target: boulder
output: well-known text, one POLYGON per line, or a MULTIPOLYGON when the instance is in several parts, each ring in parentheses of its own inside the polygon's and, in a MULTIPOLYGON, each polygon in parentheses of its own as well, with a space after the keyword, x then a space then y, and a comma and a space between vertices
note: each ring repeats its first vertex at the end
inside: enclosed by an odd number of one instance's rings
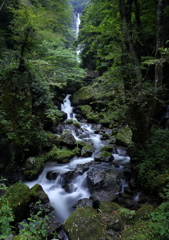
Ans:
POLYGON ((76 140, 72 134, 71 134, 70 130, 64 130, 60 136, 59 140, 60 144, 65 145, 70 147, 74 147, 78 145, 77 144, 76 140))
POLYGON ((77 210, 73 212, 65 222, 64 224, 64 228, 67 233, 70 240, 76 240, 74 239, 85 240, 91 240, 102 239, 105 235, 105 231, 103 226, 101 217, 97 212, 97 211, 92 208, 88 206, 84 206, 86 207, 75 209, 77 210))
POLYGON ((9 204, 11 208, 15 218, 15 222, 22 220, 27 213, 29 209, 29 204, 31 203, 32 199, 32 194, 28 186, 25 185, 21 183, 17 183, 12 186, 11 186, 5 195, 8 200, 9 204))
POLYGON ((117 203, 111 202, 101 202, 100 206, 100 210, 104 213, 102 214, 111 214, 119 209, 120 209, 120 207, 117 203))
POLYGON ((114 158, 112 154, 110 152, 106 151, 99 151, 101 152, 97 152, 94 157, 94 160, 97 162, 110 162, 114 160, 114 158))
POLYGON ((93 168, 88 171, 87 176, 89 188, 92 193, 104 190, 109 192, 116 193, 120 191, 122 186, 121 187, 120 175, 119 171, 115 169, 108 169, 106 170, 96 169, 93 168))
POLYGON ((117 200, 117 195, 111 192, 112 191, 106 191, 102 190, 100 191, 96 191, 90 196, 95 197, 101 202, 110 202, 115 200, 116 198, 117 200))
POLYGON ((116 231, 120 231, 124 229, 124 224, 122 219, 121 216, 115 214, 115 215, 112 216, 111 220, 107 222, 106 227, 108 229, 112 229, 116 231))
POLYGON ((36 201, 40 200, 41 202, 45 204, 49 202, 49 200, 48 196, 44 191, 41 185, 37 184, 35 185, 31 188, 31 193, 34 200, 36 201))
POLYGON ((151 205, 144 205, 144 206, 137 210, 135 216, 134 220, 137 221, 143 219, 141 220, 146 220, 148 218, 148 214, 149 214, 154 211, 155 211, 155 207, 151 205))
POLYGON ((92 145, 87 145, 83 147, 81 151, 81 156, 84 157, 90 157, 93 153, 95 150, 94 146, 92 145))

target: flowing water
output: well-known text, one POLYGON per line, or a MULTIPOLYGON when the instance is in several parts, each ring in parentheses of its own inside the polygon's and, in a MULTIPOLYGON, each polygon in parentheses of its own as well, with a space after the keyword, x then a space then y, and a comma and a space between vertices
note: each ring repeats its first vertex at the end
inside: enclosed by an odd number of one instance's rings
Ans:
MULTIPOLYGON (((91 194, 90 193, 87 183, 87 172, 85 172, 81 175, 75 176, 69 185, 70 188, 68 192, 67 188, 66 190, 64 176, 66 173, 73 172, 77 165, 86 163, 94 161, 94 156, 104 145, 103 141, 100 140, 101 135, 95 134, 91 124, 85 123, 81 123, 81 128, 85 134, 83 139, 79 138, 74 131, 72 132, 76 139, 79 139, 85 141, 92 141, 95 148, 95 151, 92 156, 87 158, 79 157, 74 157, 70 162, 66 164, 58 164, 53 162, 47 163, 43 171, 39 177, 36 181, 28 182, 26 183, 30 188, 37 183, 41 185, 48 196, 50 200, 50 205, 54 207, 56 211, 56 218, 62 223, 68 218, 71 213, 75 210, 72 206, 80 199, 85 198, 89 198, 91 194), (50 180, 53 179, 46 176, 54 176, 55 174, 54 180, 50 180)), ((61 110, 67 113, 68 119, 73 119, 73 121, 77 121, 75 114, 73 113, 73 109, 71 105, 70 99, 70 95, 67 95, 61 107, 61 110)), ((124 165, 130 162, 130 158, 124 154, 123 150, 118 149, 118 154, 113 154, 114 158, 114 161, 120 165, 119 170, 122 171, 124 165)), ((105 169, 112 168, 114 167, 107 163, 103 163, 94 167, 104 168, 105 169)), ((128 185, 124 178, 122 181, 122 187, 121 191, 123 192, 124 187, 128 185)))

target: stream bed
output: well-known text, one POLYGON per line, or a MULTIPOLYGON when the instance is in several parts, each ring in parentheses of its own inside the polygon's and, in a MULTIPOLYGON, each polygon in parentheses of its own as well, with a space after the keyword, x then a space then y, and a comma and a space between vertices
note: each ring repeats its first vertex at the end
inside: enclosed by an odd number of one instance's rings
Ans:
MULTIPOLYGON (((73 205, 77 203, 78 200, 86 198, 90 198, 91 192, 87 178, 88 171, 92 169, 99 171, 106 169, 115 169, 119 171, 120 175, 121 186, 120 192, 123 192, 125 187, 128 187, 128 184, 124 176, 123 171, 124 166, 130 163, 130 157, 127 156, 125 150, 119 147, 116 152, 117 153, 112 153, 112 162, 100 162, 94 165, 95 156, 106 143, 104 140, 101 140, 101 134, 96 134, 93 125, 83 121, 81 124, 80 122, 81 128, 80 132, 76 131, 68 125, 67 126, 72 133, 76 140, 80 140, 88 143, 89 141, 94 147, 94 151, 91 157, 74 157, 69 163, 65 164, 60 164, 53 162, 47 162, 42 173, 40 175, 37 180, 25 183, 31 188, 37 183, 40 184, 48 196, 50 200, 50 205, 55 208, 55 213, 56 217, 59 222, 63 223, 75 209, 73 205), (73 173, 68 183, 66 182, 67 176, 73 173), (86 166, 88 163, 88 167, 84 170, 82 166, 86 166), (78 170, 80 167, 81 171, 78 170)), ((68 94, 65 99, 60 109, 66 113, 67 113, 67 120, 72 118, 75 122, 77 121, 76 116, 73 112, 73 108, 69 99, 71 95, 68 94)), ((119 191, 114 193, 119 194, 119 191)))

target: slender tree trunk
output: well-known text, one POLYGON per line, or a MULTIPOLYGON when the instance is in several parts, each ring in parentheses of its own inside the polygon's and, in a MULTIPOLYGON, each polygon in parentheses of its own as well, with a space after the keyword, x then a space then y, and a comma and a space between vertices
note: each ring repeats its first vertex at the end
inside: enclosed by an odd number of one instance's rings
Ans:
POLYGON ((3 1, 0 7, 0 11, 1 11, 4 5, 5 1, 3 1))

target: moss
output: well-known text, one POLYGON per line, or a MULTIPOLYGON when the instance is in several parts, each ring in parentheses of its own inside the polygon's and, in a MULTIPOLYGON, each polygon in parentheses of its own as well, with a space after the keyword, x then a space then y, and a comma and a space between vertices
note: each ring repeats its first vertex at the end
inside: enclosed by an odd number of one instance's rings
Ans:
POLYGON ((78 140, 77 143, 78 147, 82 148, 83 147, 86 145, 84 142, 78 140))
POLYGON ((50 152, 48 154, 48 160, 57 161, 62 163, 66 163, 69 162, 70 159, 77 154, 77 150, 76 148, 73 150, 69 150, 65 148, 63 148, 61 149, 55 146, 54 146, 50 152))
POLYGON ((77 128, 81 128, 81 126, 79 122, 73 122, 73 125, 77 127, 77 128))
POLYGON ((154 206, 150 205, 144 205, 144 206, 137 210, 136 213, 134 220, 137 221, 142 219, 143 220, 149 219, 148 218, 148 214, 149 214, 154 211, 155 211, 155 210, 154 206))
POLYGON ((89 240, 93 240, 100 239, 105 236, 104 228, 102 225, 101 218, 99 214, 92 208, 87 206, 85 207, 76 209, 76 211, 71 214, 69 218, 65 221, 64 226, 65 229, 68 234, 69 238, 72 239, 89 240))
POLYGON ((28 186, 25 185, 21 183, 17 183, 10 187, 10 188, 5 195, 7 198, 12 209, 16 221, 22 219, 26 213, 29 207, 29 205, 32 199, 31 196, 31 192, 28 186))
POLYGON ((100 156, 104 158, 111 157, 112 157, 112 154, 110 152, 104 151, 103 151, 100 156))
POLYGON ((78 105, 83 104, 90 102, 91 102, 92 99, 94 95, 95 89, 91 86, 87 86, 89 87, 83 87, 81 88, 72 95, 72 101, 73 103, 78 105))
POLYGON ((112 202, 101 202, 100 207, 99 207, 102 212, 104 213, 111 214, 115 211, 119 209, 121 207, 117 204, 112 202))
POLYGON ((52 144, 58 145, 59 143, 59 138, 56 134, 52 134, 48 132, 47 133, 47 140, 52 144))
POLYGON ((156 239, 148 223, 144 222, 145 223, 138 223, 130 227, 126 230, 122 236, 121 240, 154 240, 156 239))
POLYGON ((102 151, 110 152, 111 154, 112 150, 112 147, 107 145, 105 145, 105 146, 101 148, 101 152, 102 151))
POLYGON ((37 184, 36 184, 31 188, 31 192, 32 198, 35 200, 33 201, 38 201, 40 200, 43 204, 44 202, 44 204, 49 202, 49 199, 47 195, 44 191, 41 185, 37 184))
POLYGON ((89 114, 90 115, 92 111, 92 110, 91 106, 87 105, 82 105, 84 106, 79 106, 81 111, 82 115, 87 116, 89 114))
POLYGON ((132 133, 131 129, 127 126, 124 128, 119 130, 116 136, 116 144, 119 145, 125 146, 127 147, 131 145, 132 145, 132 133))
POLYGON ((72 124, 73 123, 73 119, 69 119, 65 121, 65 124, 72 124))
POLYGON ((26 179, 32 180, 36 179, 39 174, 43 169, 43 165, 45 160, 46 160, 45 156, 43 157, 36 158, 32 157, 28 158, 25 165, 26 169, 24 172, 24 175, 28 178, 26 179))

